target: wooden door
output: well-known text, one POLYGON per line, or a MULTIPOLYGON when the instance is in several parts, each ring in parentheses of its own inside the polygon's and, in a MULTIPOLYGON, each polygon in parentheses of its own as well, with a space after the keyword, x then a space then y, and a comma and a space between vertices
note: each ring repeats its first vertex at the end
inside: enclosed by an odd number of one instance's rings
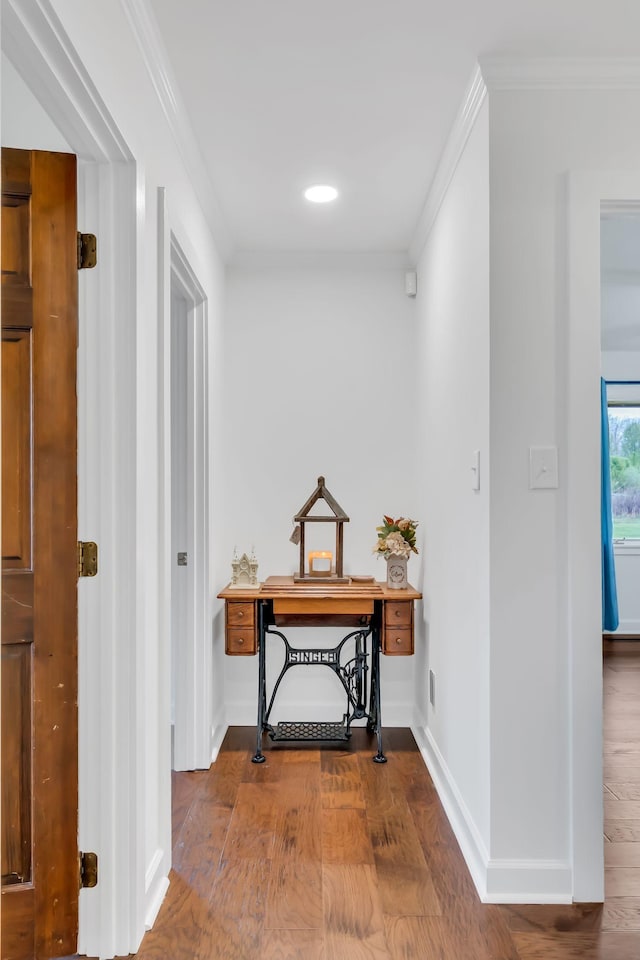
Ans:
POLYGON ((2 149, 2 157, 2 633, 2 757, 1 762, 2 960, 41 960, 76 953, 79 880, 77 842, 77 508, 76 346, 77 338, 76 161, 72 155, 2 149))

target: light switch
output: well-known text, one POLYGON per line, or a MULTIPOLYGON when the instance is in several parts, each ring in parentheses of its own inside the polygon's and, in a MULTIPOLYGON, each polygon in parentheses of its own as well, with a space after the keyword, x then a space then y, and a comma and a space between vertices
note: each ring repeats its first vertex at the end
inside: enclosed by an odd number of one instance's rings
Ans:
POLYGON ((480 490, 480 450, 474 450, 472 457, 471 469, 472 481, 472 489, 476 491, 480 490))
POLYGON ((530 489, 558 488, 558 465, 557 446, 547 447, 529 447, 530 461, 530 489))

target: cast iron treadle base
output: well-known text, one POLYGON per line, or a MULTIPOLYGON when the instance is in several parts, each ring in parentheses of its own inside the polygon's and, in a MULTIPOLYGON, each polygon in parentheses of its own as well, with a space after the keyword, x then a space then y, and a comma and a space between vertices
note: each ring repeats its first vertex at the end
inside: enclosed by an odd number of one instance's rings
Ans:
POLYGON ((343 723, 307 722, 283 722, 276 725, 268 734, 273 741, 346 741, 350 736, 350 732, 343 723))

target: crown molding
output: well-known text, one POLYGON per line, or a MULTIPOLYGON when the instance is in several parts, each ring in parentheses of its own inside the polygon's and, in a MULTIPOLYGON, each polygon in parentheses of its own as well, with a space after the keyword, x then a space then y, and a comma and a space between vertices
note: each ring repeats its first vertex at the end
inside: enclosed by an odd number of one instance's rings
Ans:
POLYGON ((609 219, 613 218, 618 219, 624 218, 637 220, 640 216, 640 201, 628 200, 603 200, 601 203, 601 219, 609 219))
POLYGON ((604 267, 601 272, 601 283, 614 286, 640 286, 640 268, 631 269, 604 267))
POLYGON ((230 269, 288 269, 325 270, 343 272, 350 272, 354 270, 397 271, 405 271, 412 266, 407 253, 402 251, 376 252, 341 251, 261 251, 237 250, 228 265, 230 269))
POLYGON ((435 222, 436 218, 487 94, 487 87, 479 65, 476 65, 467 87, 441 156, 422 211, 409 246, 409 254, 412 264, 417 262, 435 222))
POLYGON ((640 90, 640 58, 598 58, 544 57, 526 58, 506 56, 480 57, 479 66, 488 91, 541 89, 556 90, 640 90))
POLYGON ((214 188, 174 77, 155 17, 147 0, 120 0, 129 21, 168 124, 191 182, 202 205, 219 251, 225 262, 232 257, 234 246, 233 239, 214 188))

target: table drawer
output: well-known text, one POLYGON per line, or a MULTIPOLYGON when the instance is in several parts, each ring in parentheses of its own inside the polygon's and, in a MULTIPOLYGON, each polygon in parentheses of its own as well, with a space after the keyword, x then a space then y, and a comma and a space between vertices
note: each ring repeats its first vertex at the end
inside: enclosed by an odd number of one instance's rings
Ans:
POLYGON ((226 608, 226 621, 228 626, 232 627, 239 626, 237 627, 253 626, 255 623, 255 606, 253 602, 233 601, 227 601, 226 608))
POLYGON ((391 627, 396 625, 409 626, 412 624, 413 601, 387 601, 385 604, 385 624, 391 627))
POLYGON ((226 643, 225 652, 229 655, 243 656, 244 655, 248 656, 257 654, 256 632, 254 627, 250 625, 247 627, 227 627, 226 632, 226 643))
POLYGON ((382 652, 386 655, 402 655, 406 656, 414 653, 413 626, 399 626, 385 625, 383 636, 382 652))

